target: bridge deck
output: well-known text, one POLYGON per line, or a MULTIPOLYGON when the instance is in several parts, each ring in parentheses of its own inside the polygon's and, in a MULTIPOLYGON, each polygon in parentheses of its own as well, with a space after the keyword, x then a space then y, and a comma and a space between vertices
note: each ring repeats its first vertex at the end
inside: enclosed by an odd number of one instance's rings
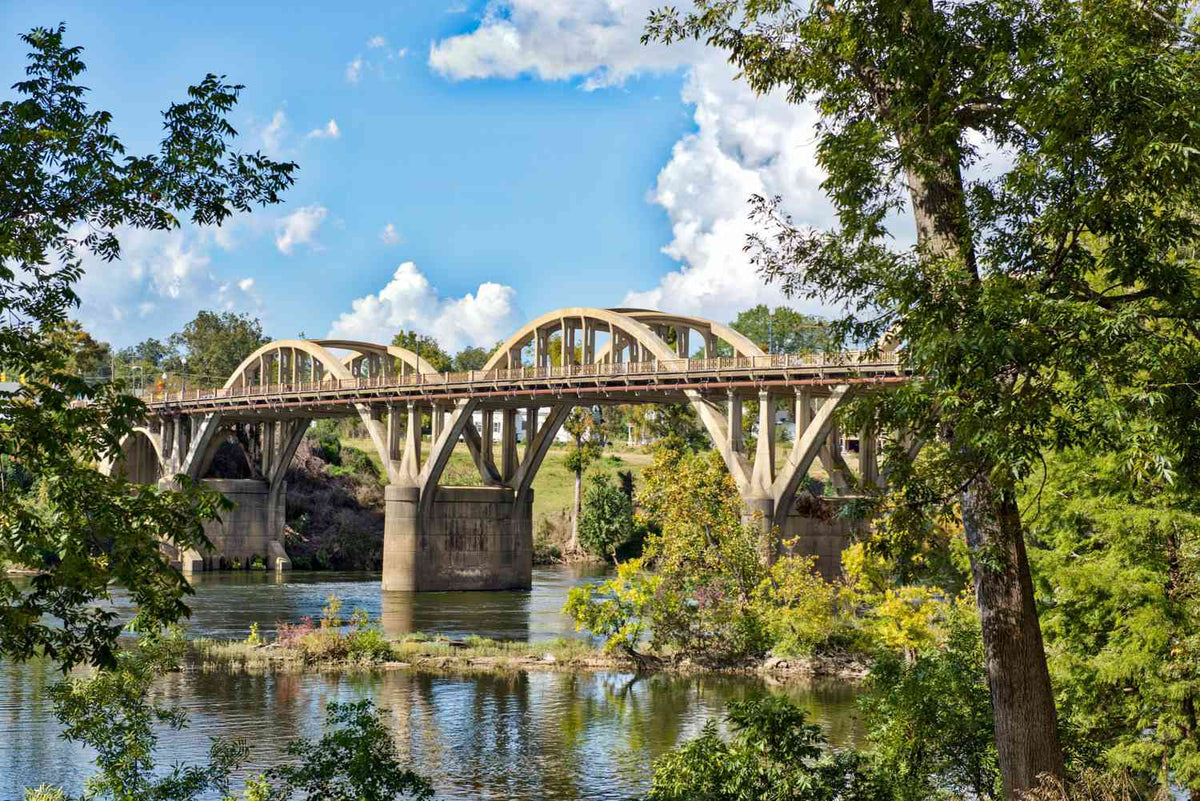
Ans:
POLYGON ((152 392, 142 395, 153 413, 162 415, 209 412, 288 415, 301 412, 309 416, 335 416, 354 412, 357 404, 420 402, 424 404, 477 398, 494 408, 527 406, 538 399, 572 398, 591 403, 679 402, 687 391, 711 392, 719 390, 749 396, 765 389, 810 386, 819 394, 822 387, 851 383, 891 383, 905 378, 897 358, 869 359, 863 352, 850 352, 835 360, 820 357, 781 355, 660 360, 442 373, 421 373, 290 383, 276 383, 216 389, 194 389, 170 393, 152 392))

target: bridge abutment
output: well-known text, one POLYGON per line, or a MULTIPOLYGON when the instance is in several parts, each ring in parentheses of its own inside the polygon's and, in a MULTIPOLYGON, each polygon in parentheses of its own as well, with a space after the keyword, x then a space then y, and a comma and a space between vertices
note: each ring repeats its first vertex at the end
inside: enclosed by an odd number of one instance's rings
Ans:
POLYGON ((390 485, 385 490, 385 525, 382 588, 386 591, 430 591, 530 589, 532 584, 532 491, 518 502, 513 490, 505 487, 438 487, 426 514, 421 514, 420 491, 417 487, 390 485))

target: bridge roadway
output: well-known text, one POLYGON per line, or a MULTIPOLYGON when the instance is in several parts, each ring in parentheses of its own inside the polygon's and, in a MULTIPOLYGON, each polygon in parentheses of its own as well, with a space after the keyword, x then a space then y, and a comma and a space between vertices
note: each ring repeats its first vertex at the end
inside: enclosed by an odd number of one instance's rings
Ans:
POLYGON ((814 461, 822 461, 836 494, 845 497, 885 479, 876 459, 881 432, 862 431, 857 476, 842 458, 835 411, 854 393, 880 390, 907 378, 896 353, 847 352, 834 357, 767 355, 745 336, 715 321, 649 310, 569 308, 538 317, 502 344, 481 371, 439 373, 417 354, 399 347, 345 340, 282 340, 266 344, 244 361, 222 387, 147 394, 148 418, 123 444, 121 456, 105 469, 121 472, 134 482, 169 484, 177 474, 207 481, 236 501, 229 519, 209 527, 214 553, 177 555, 186 571, 264 557, 280 570, 290 565, 283 547, 285 472, 313 418, 359 416, 387 470, 383 587, 398 590, 494 589, 530 586, 532 565, 532 481, 561 426, 575 405, 685 402, 693 408, 725 462, 743 498, 747 519, 762 528, 766 558, 777 555, 786 540, 816 557, 822 573, 835 574, 849 531, 844 522, 818 519, 797 508, 796 498, 814 461), (439 484, 452 450, 462 440, 471 454, 482 486, 449 487, 439 484), (794 407, 796 434, 787 457, 776 464, 774 408, 786 398, 794 407), (232 445, 241 450, 252 478, 237 480, 210 477, 217 450, 232 445), (746 400, 758 400, 759 432, 753 454, 746 452, 741 413, 746 400), (429 422, 428 455, 421 433, 429 422), (523 415, 524 444, 517 443, 523 415))

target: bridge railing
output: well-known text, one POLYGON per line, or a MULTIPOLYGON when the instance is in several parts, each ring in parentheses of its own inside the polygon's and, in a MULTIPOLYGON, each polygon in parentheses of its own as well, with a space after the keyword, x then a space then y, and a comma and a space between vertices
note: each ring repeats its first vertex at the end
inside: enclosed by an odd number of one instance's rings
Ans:
POLYGON ((632 362, 611 362, 543 367, 528 366, 481 371, 464 371, 441 373, 386 374, 353 378, 261 384, 227 388, 194 388, 173 392, 146 390, 140 396, 147 402, 182 402, 254 396, 279 395, 337 390, 354 390, 461 384, 494 384, 518 381, 596 377, 601 378, 697 372, 718 373, 725 370, 843 368, 855 366, 888 367, 899 366, 899 355, 893 351, 874 358, 869 350, 851 350, 832 356, 823 354, 797 355, 778 354, 748 357, 737 356, 704 358, 651 360, 632 362))

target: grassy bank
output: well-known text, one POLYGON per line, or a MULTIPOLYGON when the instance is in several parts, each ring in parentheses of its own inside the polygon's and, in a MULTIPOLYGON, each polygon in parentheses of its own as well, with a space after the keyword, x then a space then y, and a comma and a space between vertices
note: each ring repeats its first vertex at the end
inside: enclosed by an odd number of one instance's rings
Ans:
POLYGON ((374 626, 345 631, 315 628, 298 637, 285 633, 270 643, 259 640, 228 641, 200 639, 189 641, 190 661, 196 669, 209 672, 283 673, 412 670, 450 672, 589 671, 657 672, 683 674, 761 675, 779 681, 797 681, 818 677, 832 677, 850 681, 860 680, 866 671, 862 661, 845 657, 783 659, 771 658, 751 663, 718 667, 701 665, 694 662, 650 655, 636 660, 628 656, 603 651, 586 640, 562 638, 543 642, 507 642, 472 636, 460 641, 415 634, 398 639, 386 639, 374 626))

